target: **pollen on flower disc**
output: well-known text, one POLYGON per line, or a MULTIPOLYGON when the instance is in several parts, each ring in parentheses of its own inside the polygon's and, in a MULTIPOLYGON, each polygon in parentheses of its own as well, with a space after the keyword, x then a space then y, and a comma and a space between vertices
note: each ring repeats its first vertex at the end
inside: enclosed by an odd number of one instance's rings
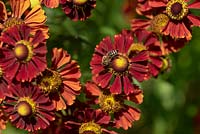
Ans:
POLYGON ((33 111, 32 112, 32 107, 31 106, 28 102, 24 101, 22 101, 18 103, 17 107, 17 111, 19 114, 19 115, 23 116, 27 116, 31 115, 33 111))
POLYGON ((156 33, 160 33, 162 30, 167 24, 169 20, 169 17, 167 15, 163 14, 157 14, 159 15, 154 16, 151 22, 151 27, 152 31, 156 33))
POLYGON ((79 134, 101 134, 102 133, 101 130, 101 126, 100 126, 97 124, 93 122, 86 122, 88 123, 84 123, 80 126, 79 130, 79 134))
POLYGON ((167 4, 166 11, 167 15, 172 19, 177 20, 181 20, 187 15, 188 11, 188 4, 183 0, 170 0, 167 4))
POLYGON ((73 0, 74 3, 78 5, 81 5, 87 2, 89 0, 73 0))
POLYGON ((20 60, 26 60, 28 56, 29 52, 28 48, 26 48, 28 47, 23 44, 17 44, 15 48, 14 49, 15 56, 20 60))
POLYGON ((16 25, 24 24, 23 20, 22 20, 18 18, 11 17, 9 18, 5 21, 3 25, 4 26, 4 30, 5 29, 12 27, 16 25))
POLYGON ((112 63, 112 68, 117 72, 123 72, 127 70, 129 63, 127 58, 123 56, 118 56, 113 59, 111 65, 112 63))

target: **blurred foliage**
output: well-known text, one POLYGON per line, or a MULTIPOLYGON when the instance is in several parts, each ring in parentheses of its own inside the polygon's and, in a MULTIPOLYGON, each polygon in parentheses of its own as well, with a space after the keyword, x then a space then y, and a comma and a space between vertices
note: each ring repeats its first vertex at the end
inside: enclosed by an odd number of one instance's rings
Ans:
MULTIPOLYGON (((200 127, 200 121, 195 123, 195 118, 200 110, 200 86, 198 85, 200 82, 200 59, 199 61, 200 53, 200 28, 193 28, 193 38, 180 52, 170 55, 172 62, 172 67, 170 72, 163 74, 156 79, 152 79, 141 84, 141 86, 144 91, 144 102, 139 107, 142 113, 141 119, 134 124, 132 128, 127 131, 119 131, 120 134, 195 134, 199 134, 195 131, 196 127, 200 127)), ((47 42, 49 52, 48 57, 50 60, 50 50, 54 47, 61 47, 68 51, 71 55, 73 59, 77 60, 80 66, 82 74, 81 82, 84 83, 92 78, 89 67, 89 63, 91 59, 96 45, 106 36, 112 36, 119 33, 123 29, 130 28, 129 22, 122 12, 123 2, 126 0, 97 0, 97 6, 95 10, 93 10, 92 15, 89 19, 83 22, 79 21, 75 23, 65 16, 61 8, 53 9, 49 9, 45 8, 48 19, 47 24, 50 29, 50 37, 47 42)), ((16 130, 9 125, 9 128, 14 129, 14 133, 9 130, 4 130, 4 134, 19 134, 16 130)))

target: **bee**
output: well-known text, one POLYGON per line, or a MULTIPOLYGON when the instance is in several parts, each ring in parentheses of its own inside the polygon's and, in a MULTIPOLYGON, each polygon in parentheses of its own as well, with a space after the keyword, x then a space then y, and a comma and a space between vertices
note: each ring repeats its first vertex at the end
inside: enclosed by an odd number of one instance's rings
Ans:
POLYGON ((102 58, 102 65, 104 66, 108 66, 111 61, 114 57, 118 55, 118 50, 112 50, 108 52, 107 51, 106 56, 105 54, 102 58))

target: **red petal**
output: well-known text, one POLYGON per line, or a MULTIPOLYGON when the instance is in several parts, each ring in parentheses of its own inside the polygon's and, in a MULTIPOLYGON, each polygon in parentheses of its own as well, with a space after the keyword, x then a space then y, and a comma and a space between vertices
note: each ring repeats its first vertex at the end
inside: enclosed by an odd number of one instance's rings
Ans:
POLYGON ((148 29, 146 28, 150 27, 150 25, 151 21, 142 19, 133 19, 131 22, 131 31, 133 31, 133 32, 140 29, 148 29))
POLYGON ((12 61, 14 62, 5 68, 7 69, 3 70, 7 73, 5 75, 11 79, 13 79, 15 76, 19 68, 20 64, 18 62, 14 61, 12 61))
POLYGON ((67 52, 68 51, 64 51, 61 47, 60 49, 56 48, 53 48, 52 53, 52 67, 58 69, 59 68, 70 61, 71 57, 67 52))
POLYGON ((151 55, 150 59, 151 63, 156 66, 156 67, 161 68, 163 64, 162 59, 159 57, 152 57, 151 55))
POLYGON ((120 76, 116 76, 114 81, 110 89, 110 92, 114 94, 120 94, 122 90, 121 77, 120 76))
POLYGON ((174 38, 187 38, 185 39, 190 40, 192 36, 190 32, 186 26, 185 26, 184 22, 175 24, 176 23, 174 23, 170 21, 163 31, 163 34, 168 35, 169 35, 174 38))
POLYGON ((7 13, 5 5, 1 0, 0 2, 0 20, 4 20, 3 21, 7 20, 7 13))
POLYGON ((119 128, 121 127, 125 130, 127 130, 129 126, 130 128, 132 125, 133 124, 129 122, 125 117, 126 116, 121 116, 120 115, 119 120, 116 120, 116 127, 119 128))
MULTIPOLYGON (((29 76, 30 77, 32 76, 28 75, 28 73, 30 70, 28 70, 27 65, 28 64, 21 64, 20 68, 18 70, 18 74, 17 72, 16 79, 19 81, 23 81, 24 83, 25 80, 29 80, 29 76)), ((33 70, 31 70, 31 71, 32 71, 33 70)))
POLYGON ((40 30, 36 31, 36 32, 32 41, 33 46, 34 44, 38 44, 44 41, 45 41, 45 37, 42 32, 43 31, 40 30))
POLYGON ((95 83, 91 82, 87 82, 85 85, 87 91, 89 91, 93 96, 97 96, 101 95, 101 91, 95 83))
POLYGON ((127 95, 133 92, 134 86, 133 88, 132 82, 128 77, 124 76, 123 78, 124 92, 126 95, 127 95))
POLYGON ((40 72, 44 71, 46 69, 47 65, 46 61, 47 63, 46 58, 46 56, 42 57, 38 57, 37 55, 32 57, 32 63, 33 61, 36 67, 37 67, 40 72))
POLYGON ((100 44, 96 47, 95 52, 101 53, 99 54, 106 55, 104 54, 108 52, 109 51, 110 51, 114 49, 112 43, 111 38, 110 37, 106 37, 99 43, 100 44))
POLYGON ((140 112, 138 109, 133 108, 129 108, 128 111, 128 112, 135 120, 139 120, 140 118, 141 113, 140 112))
POLYGON ((149 57, 148 51, 143 51, 141 52, 137 55, 132 58, 131 59, 132 62, 147 61, 149 57))
POLYGON ((121 35, 120 33, 119 35, 115 35, 114 40, 114 45, 115 49, 119 50, 119 52, 124 53, 126 53, 130 47, 133 41, 133 37, 132 39, 131 35, 127 34, 121 35))
POLYGON ((142 90, 140 90, 138 86, 134 85, 134 89, 135 88, 133 93, 129 94, 128 98, 127 96, 128 100, 129 100, 138 104, 141 104, 143 102, 143 98, 144 96, 142 90))
POLYGON ((194 0, 196 1, 188 5, 188 8, 195 9, 200 9, 200 4, 199 0, 194 0))
POLYGON ((158 73, 159 75, 160 69, 158 68, 154 65, 150 63, 149 63, 148 67, 149 65, 149 72, 153 77, 157 77, 158 73))
POLYGON ((193 23, 193 26, 197 26, 200 27, 200 17, 199 16, 195 16, 191 14, 189 14, 188 16, 187 14, 187 18, 193 23))
POLYGON ((150 0, 149 3, 150 6, 155 7, 159 7, 157 8, 161 7, 165 7, 166 5, 165 1, 163 0, 164 1, 154 0, 150 0))
POLYGON ((29 67, 27 67, 28 69, 28 75, 32 77, 30 78, 33 78, 37 76, 39 74, 37 73, 41 71, 39 70, 38 69, 35 64, 34 64, 31 60, 27 66, 29 67), (30 70, 31 70, 31 71, 30 72, 30 70))
POLYGON ((134 68, 134 70, 139 72, 146 73, 148 72, 148 66, 145 66, 141 64, 136 63, 132 63, 131 66, 131 68, 134 68))
POLYGON ((92 77, 96 77, 96 81, 99 85, 100 84, 101 87, 104 88, 107 86, 108 86, 109 83, 111 78, 112 78, 112 73, 108 72, 104 74, 99 74, 99 76, 94 76, 92 77))
POLYGON ((130 70, 131 75, 137 80, 140 82, 147 79, 148 76, 147 73, 143 73, 136 71, 135 71, 134 67, 131 67, 130 70))
POLYGON ((101 124, 108 124, 111 118, 110 116, 103 113, 102 112, 101 110, 96 110, 96 118, 99 120, 96 120, 96 123, 101 124))
POLYGON ((133 34, 135 34, 137 38, 137 42, 144 44, 142 43, 145 42, 145 46, 146 45, 150 44, 155 43, 155 42, 155 38, 150 38, 147 40, 147 37, 151 37, 150 36, 151 33, 146 30, 140 30, 142 29, 135 31, 135 33, 133 34), (153 41, 152 39, 153 39, 154 39, 153 41))
MULTIPOLYGON (((20 28, 20 33, 22 37, 22 39, 23 39, 27 41, 29 40, 29 35, 31 31, 31 28, 25 25, 21 25, 20 28)), ((37 37, 37 36, 36 35, 36 37, 37 37)))

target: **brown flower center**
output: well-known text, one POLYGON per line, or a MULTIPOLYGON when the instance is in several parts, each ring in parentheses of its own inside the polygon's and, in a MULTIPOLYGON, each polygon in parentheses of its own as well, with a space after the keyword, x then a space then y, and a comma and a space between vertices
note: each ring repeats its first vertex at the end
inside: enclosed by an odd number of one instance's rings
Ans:
POLYGON ((78 5, 80 5, 84 4, 89 0, 73 0, 74 3, 78 5))
POLYGON ((180 13, 181 13, 182 9, 182 5, 180 3, 176 2, 177 3, 172 4, 171 9, 172 14, 177 15, 180 13))
POLYGON ((3 25, 4 25, 4 30, 6 30, 8 28, 12 27, 16 25, 24 24, 23 20, 22 20, 18 18, 15 18, 11 17, 9 18, 5 21, 3 25))
POLYGON ((167 3, 166 12, 170 18, 176 20, 180 20, 184 18, 187 14, 188 12, 188 4, 183 0, 171 0, 167 3))
POLYGON ((30 61, 33 56, 33 52, 32 48, 33 49, 31 45, 30 46, 30 42, 23 40, 21 40, 17 42, 15 47, 14 49, 14 53, 17 59, 22 62, 26 62, 30 61))
POLYGON ((102 132, 101 130, 101 126, 97 124, 92 121, 90 122, 84 123, 80 126, 79 130, 79 134, 101 134, 102 132))
POLYGON ((16 110, 20 116, 22 116, 26 117, 31 115, 35 112, 36 106, 35 102, 31 99, 27 97, 23 97, 25 98, 20 98, 17 105, 16 106, 16 110))
POLYGON ((48 69, 42 77, 40 82, 39 83, 39 87, 46 93, 53 93, 58 91, 60 86, 61 86, 62 82, 62 80, 60 74, 56 71, 55 71, 48 69))
POLYGON ((162 29, 166 26, 169 20, 168 16, 164 14, 159 14, 155 16, 154 17, 151 22, 151 28, 153 32, 157 33, 161 33, 162 29))
POLYGON ((128 61, 127 57, 126 57, 122 55, 120 55, 116 56, 111 62, 111 65, 114 71, 118 73, 121 73, 127 71, 129 65, 129 61, 128 61))
POLYGON ((28 56, 28 49, 25 45, 21 44, 19 44, 14 48, 15 56, 20 60, 25 60, 28 56))
POLYGON ((99 99, 99 105, 103 111, 110 113, 114 113, 119 111, 121 108, 121 102, 118 100, 116 100, 115 96, 111 94, 112 95, 109 95, 101 94, 98 99, 99 99))

